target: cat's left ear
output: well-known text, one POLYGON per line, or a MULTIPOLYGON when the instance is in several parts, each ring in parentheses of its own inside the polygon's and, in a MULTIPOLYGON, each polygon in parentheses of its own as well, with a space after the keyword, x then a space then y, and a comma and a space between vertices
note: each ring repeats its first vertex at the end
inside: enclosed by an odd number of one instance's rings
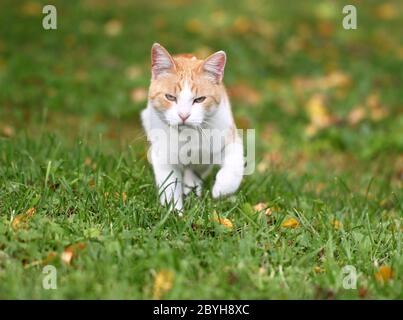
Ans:
POLYGON ((224 74, 224 70, 226 62, 226 53, 223 51, 219 51, 215 53, 206 58, 202 65, 203 71, 205 71, 212 79, 214 81, 217 83, 221 82, 223 78, 224 74))

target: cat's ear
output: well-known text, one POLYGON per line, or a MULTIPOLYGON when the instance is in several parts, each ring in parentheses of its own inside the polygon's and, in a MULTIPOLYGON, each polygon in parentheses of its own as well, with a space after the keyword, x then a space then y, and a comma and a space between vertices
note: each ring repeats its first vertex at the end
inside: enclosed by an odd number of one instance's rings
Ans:
POLYGON ((175 64, 172 57, 164 47, 157 43, 154 43, 152 47, 151 57, 152 65, 152 75, 153 79, 157 78, 160 75, 175 71, 175 64))
POLYGON ((218 83, 222 81, 224 74, 224 70, 226 62, 226 53, 223 51, 219 51, 215 53, 206 58, 202 65, 203 71, 205 71, 212 79, 214 81, 218 83))

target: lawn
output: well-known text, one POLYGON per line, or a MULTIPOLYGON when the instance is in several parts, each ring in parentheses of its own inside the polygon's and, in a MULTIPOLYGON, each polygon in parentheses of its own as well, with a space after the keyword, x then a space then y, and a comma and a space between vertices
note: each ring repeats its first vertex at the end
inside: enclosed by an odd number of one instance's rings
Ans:
POLYGON ((58 14, 58 30, 42 29, 42 7, 47 1, 22 1, 2 0, 0 4, 0 299, 299 299, 402 299, 403 92, 403 3, 399 1, 349 1, 357 7, 358 27, 355 31, 342 29, 344 1, 293 1, 293 6, 277 1, 141 1, 54 1, 58 14), (159 42, 174 53, 194 52, 203 57, 222 48, 228 55, 225 79, 238 127, 256 129, 256 171, 245 178, 239 191, 233 196, 218 201, 211 198, 210 191, 215 177, 209 177, 202 199, 191 196, 186 200, 184 217, 180 218, 160 206, 151 168, 146 157, 147 143, 139 121, 139 113, 145 106, 150 74, 150 50, 153 42, 159 42), (57 290, 43 289, 43 267, 51 264, 57 269, 57 290), (358 276, 356 288, 348 289, 343 284, 345 265, 354 267, 358 276))

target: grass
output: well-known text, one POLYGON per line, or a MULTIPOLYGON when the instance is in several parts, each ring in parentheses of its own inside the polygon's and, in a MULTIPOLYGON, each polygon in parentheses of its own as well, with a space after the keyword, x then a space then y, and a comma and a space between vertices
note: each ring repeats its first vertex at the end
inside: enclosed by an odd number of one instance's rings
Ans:
POLYGON ((402 51, 401 21, 393 14, 402 10, 400 1, 391 1, 386 7, 375 1, 357 2, 359 28, 352 32, 341 28, 341 2, 326 2, 318 6, 313 0, 291 8, 275 1, 242 3, 186 2, 117 1, 115 5, 89 1, 55 1, 59 15, 57 31, 44 31, 41 27, 41 1, 2 1, 0 5, 0 229, 0 299, 110 298, 147 299, 155 297, 170 299, 216 298, 229 299, 401 299, 403 261, 401 253, 403 120, 401 111, 402 51), (149 50, 155 40, 175 52, 226 50, 229 58, 226 74, 226 83, 232 97, 238 127, 256 129, 257 171, 245 179, 238 194, 220 201, 213 201, 209 194, 214 179, 209 178, 202 200, 191 196, 186 202, 186 214, 181 219, 159 206, 151 169, 146 159, 147 146, 139 122, 139 111, 145 106, 144 93, 149 81, 149 50), (49 262, 57 268, 57 290, 43 290, 43 261, 53 251, 57 255, 49 262), (343 268, 346 264, 354 266, 358 274, 357 290, 343 289, 343 268), (71 264, 64 263, 60 257, 70 244, 85 244, 85 249, 75 251, 71 264), (390 266, 393 277, 384 283, 375 277, 381 266, 390 266), (270 216, 254 212, 253 205, 263 201, 273 210, 270 216), (35 214, 17 227, 14 221, 30 208, 36 208, 35 214), (234 223, 231 229, 212 221, 214 212, 234 223), (299 228, 285 228, 282 224, 289 218, 298 219, 299 228), (365 110, 356 122, 351 111, 365 110), (329 74, 343 75, 333 84, 329 74))

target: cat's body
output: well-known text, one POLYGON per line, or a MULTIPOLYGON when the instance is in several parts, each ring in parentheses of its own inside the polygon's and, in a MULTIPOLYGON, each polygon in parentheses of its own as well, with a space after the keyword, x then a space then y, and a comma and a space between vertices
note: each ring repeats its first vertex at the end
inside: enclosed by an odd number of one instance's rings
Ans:
POLYGON ((200 60, 190 55, 182 55, 171 57, 167 51, 160 45, 154 44, 152 50, 152 76, 147 107, 141 114, 142 122, 148 138, 151 144, 150 157, 157 185, 159 189, 161 203, 173 205, 175 209, 181 210, 183 206, 183 196, 194 190, 200 197, 203 181, 215 163, 220 166, 212 192, 214 198, 231 194, 237 190, 242 180, 244 163, 242 142, 237 134, 229 100, 222 82, 226 57, 224 52, 220 51, 204 60, 200 60), (190 144, 189 140, 183 141, 181 135, 200 142, 190 144), (214 143, 208 139, 208 135, 213 135, 214 143), (165 135, 167 139, 160 138, 165 135), (218 162, 211 159, 219 159, 218 162))

